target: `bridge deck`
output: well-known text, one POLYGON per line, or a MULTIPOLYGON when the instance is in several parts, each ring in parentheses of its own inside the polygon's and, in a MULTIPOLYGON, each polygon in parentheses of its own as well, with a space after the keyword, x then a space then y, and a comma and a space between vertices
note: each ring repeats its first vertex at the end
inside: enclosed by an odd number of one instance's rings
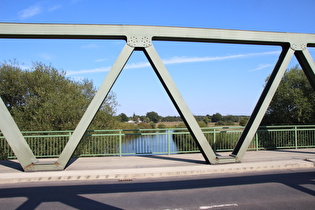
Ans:
MULTIPOLYGON (((242 163, 232 164, 210 165, 207 164, 200 153, 190 154, 147 156, 102 157, 84 158, 72 159, 68 167, 63 171, 40 172, 34 173, 24 173, 19 163, 15 160, 10 161, 0 160, 0 183, 26 182, 35 181, 81 180, 110 179, 118 179, 122 180, 127 179, 155 177, 194 175, 202 174, 225 173, 248 172, 252 171, 265 170, 291 169, 298 168, 314 168, 315 158, 315 148, 310 149, 251 151, 247 152, 242 163)), ((228 155, 223 152, 218 155, 228 155)))

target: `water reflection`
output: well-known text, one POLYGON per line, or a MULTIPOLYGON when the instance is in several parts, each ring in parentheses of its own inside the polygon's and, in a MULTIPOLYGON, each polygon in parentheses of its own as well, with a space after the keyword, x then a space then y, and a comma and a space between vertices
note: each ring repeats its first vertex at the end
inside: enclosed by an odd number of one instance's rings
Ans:
POLYGON ((126 135, 125 139, 122 143, 122 153, 123 155, 128 154, 128 155, 133 154, 139 155, 152 154, 164 154, 173 153, 171 154, 177 153, 178 149, 176 145, 173 140, 172 135, 169 133, 157 133, 159 134, 151 135, 144 134, 132 135, 126 135))

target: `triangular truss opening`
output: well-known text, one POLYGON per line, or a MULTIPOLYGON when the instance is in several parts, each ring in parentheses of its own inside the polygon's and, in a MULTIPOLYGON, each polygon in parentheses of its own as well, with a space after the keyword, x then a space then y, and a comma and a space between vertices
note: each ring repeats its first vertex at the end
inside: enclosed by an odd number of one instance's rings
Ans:
POLYGON ((178 114, 160 82, 152 68, 148 62, 142 51, 134 51, 131 56, 127 63, 122 72, 119 76, 112 89, 115 94, 117 98, 118 105, 117 110, 117 114, 123 113, 129 116, 137 115, 143 116, 147 113, 152 111, 156 112, 160 115, 164 117, 166 113, 174 113, 174 115, 178 115, 178 114))

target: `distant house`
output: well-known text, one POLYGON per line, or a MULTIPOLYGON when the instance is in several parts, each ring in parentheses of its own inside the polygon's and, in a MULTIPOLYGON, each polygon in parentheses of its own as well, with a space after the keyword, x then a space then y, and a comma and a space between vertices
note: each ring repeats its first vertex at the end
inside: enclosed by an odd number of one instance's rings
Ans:
POLYGON ((141 123, 142 121, 140 119, 139 117, 137 121, 131 120, 130 120, 126 123, 133 123, 133 124, 137 123, 141 123))

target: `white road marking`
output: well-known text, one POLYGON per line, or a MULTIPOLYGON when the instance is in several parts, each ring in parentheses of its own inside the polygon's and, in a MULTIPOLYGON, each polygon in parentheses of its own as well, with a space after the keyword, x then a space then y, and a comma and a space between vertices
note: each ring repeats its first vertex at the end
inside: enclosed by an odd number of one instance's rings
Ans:
POLYGON ((203 210, 206 209, 218 208, 227 207, 236 207, 239 205, 234 203, 232 204, 221 204, 217 205, 205 206, 201 206, 198 208, 203 210))
MULTIPOLYGON (((206 206, 200 206, 199 209, 202 210, 216 208, 232 207, 238 207, 238 204, 234 203, 230 204, 221 204, 206 206)), ((175 208, 173 209, 163 209, 166 210, 184 210, 188 208, 175 208)), ((191 209, 198 209, 198 207, 194 208, 191 209)))

